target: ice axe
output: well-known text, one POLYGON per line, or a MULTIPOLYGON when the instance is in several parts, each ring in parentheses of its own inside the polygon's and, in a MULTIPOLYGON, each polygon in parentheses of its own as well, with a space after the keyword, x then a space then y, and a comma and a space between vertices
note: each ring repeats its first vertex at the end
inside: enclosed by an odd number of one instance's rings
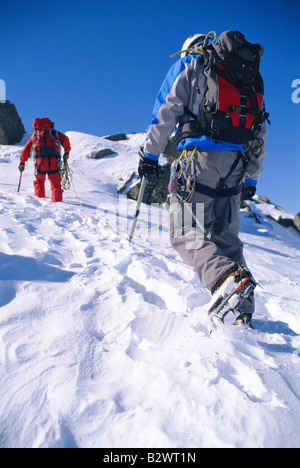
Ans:
POLYGON ((23 171, 21 171, 20 174, 19 182, 18 187, 18 193, 19 193, 21 185, 23 171))
POLYGON ((147 181, 145 177, 142 178, 142 179, 138 197, 137 201, 136 206, 135 212, 131 229, 129 236, 129 243, 130 243, 134 235, 140 210, 140 207, 142 202, 145 189, 147 181))

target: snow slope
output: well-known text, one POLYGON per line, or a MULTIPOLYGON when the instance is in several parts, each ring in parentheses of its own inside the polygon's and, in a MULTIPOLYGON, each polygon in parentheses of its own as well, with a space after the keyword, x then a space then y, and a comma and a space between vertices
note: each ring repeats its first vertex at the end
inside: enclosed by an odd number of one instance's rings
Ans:
MULTIPOLYGON (((237 327, 223 328, 209 336, 206 314, 209 294, 199 283, 194 271, 179 258, 169 245, 166 224, 159 230, 138 234, 130 245, 126 233, 130 227, 120 209, 117 190, 138 166, 137 148, 143 143, 144 134, 129 135, 128 141, 114 142, 90 135, 68 132, 72 144, 71 161, 74 184, 81 206, 72 189, 65 193, 63 204, 51 204, 49 198, 42 200, 32 196, 33 162, 29 163, 24 174, 20 194, 16 192, 19 176, 17 168, 22 145, 0 147, 0 242, 0 364, 0 447, 30 447, 183 448, 226 447, 300 447, 300 441, 300 275, 299 268, 300 236, 292 230, 285 229, 265 216, 265 205, 250 203, 262 222, 258 224, 246 211, 241 212, 241 234, 248 262, 261 288, 257 288, 257 311, 254 322, 255 330, 244 330, 237 327), (109 147, 118 153, 99 160, 90 160, 92 152, 109 147), (118 222, 122 232, 117 235, 118 222)), ((148 227, 148 208, 143 206, 141 231, 148 227)), ((122 200, 122 205, 132 215, 136 203, 122 200)), ((164 220, 167 214, 156 209, 150 216, 164 220)))

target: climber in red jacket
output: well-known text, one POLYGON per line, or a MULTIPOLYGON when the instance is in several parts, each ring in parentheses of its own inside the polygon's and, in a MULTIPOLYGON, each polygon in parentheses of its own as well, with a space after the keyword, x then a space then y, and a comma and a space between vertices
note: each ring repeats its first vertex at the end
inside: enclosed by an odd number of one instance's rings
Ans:
POLYGON ((22 151, 20 158, 19 170, 22 171, 25 169, 25 164, 29 157, 32 150, 35 157, 35 175, 36 179, 33 183, 35 191, 35 195, 41 198, 45 198, 45 185, 46 176, 47 174, 50 182, 52 196, 52 202, 58 202, 62 201, 63 189, 62 191, 59 169, 59 162, 61 157, 60 150, 62 145, 64 149, 65 153, 64 157, 69 157, 69 153, 71 149, 69 138, 64 134, 55 130, 53 122, 48 118, 36 118, 33 123, 33 135, 30 137, 22 151))

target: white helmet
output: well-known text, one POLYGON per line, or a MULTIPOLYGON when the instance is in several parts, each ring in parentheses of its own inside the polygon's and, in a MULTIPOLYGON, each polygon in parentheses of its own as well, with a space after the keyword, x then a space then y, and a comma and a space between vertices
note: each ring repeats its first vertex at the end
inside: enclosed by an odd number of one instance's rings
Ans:
POLYGON ((187 49, 195 49, 195 53, 196 51, 196 46, 197 46, 205 40, 206 36, 206 34, 194 34, 186 39, 182 47, 181 58, 186 57, 184 56, 188 55, 187 49))
POLYGON ((207 34, 195 34, 187 38, 183 44, 181 51, 180 51, 172 55, 171 54, 171 58, 179 55, 183 58, 189 54, 198 54, 202 53, 205 48, 211 43, 216 42, 217 38, 217 33, 214 31, 212 31, 207 34))

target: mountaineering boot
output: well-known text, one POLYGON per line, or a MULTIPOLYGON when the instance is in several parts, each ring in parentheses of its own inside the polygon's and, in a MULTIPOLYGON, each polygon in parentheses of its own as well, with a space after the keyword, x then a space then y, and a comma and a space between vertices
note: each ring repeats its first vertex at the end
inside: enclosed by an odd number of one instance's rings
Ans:
POLYGON ((233 324, 235 318, 240 314, 238 307, 252 293, 256 286, 256 282, 250 272, 243 265, 239 265, 235 271, 229 273, 223 283, 214 290, 208 313, 212 321, 220 321, 226 324, 229 320, 233 324))
POLYGON ((252 315, 247 315, 241 314, 239 315, 238 315, 233 325, 237 326, 241 326, 248 329, 249 328, 253 328, 252 323, 252 315))
POLYGON ((60 202, 63 200, 63 191, 61 187, 61 180, 59 172, 54 174, 49 174, 49 178, 51 189, 51 200, 53 203, 60 202))

